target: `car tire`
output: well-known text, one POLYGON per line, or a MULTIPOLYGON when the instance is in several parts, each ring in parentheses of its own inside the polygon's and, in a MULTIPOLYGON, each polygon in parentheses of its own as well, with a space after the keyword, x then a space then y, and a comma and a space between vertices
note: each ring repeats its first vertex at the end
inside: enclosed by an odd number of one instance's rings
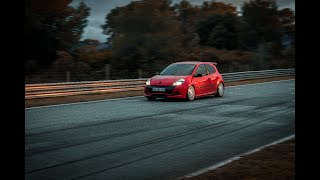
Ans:
POLYGON ((157 99, 154 97, 146 97, 147 99, 153 101, 157 99))
POLYGON ((193 86, 189 86, 187 91, 186 98, 188 101, 193 101, 195 97, 195 90, 193 86))
POLYGON ((219 83, 219 84, 216 91, 217 93, 216 92, 215 96, 220 97, 222 97, 224 94, 224 88, 225 90, 224 85, 223 83, 219 83))

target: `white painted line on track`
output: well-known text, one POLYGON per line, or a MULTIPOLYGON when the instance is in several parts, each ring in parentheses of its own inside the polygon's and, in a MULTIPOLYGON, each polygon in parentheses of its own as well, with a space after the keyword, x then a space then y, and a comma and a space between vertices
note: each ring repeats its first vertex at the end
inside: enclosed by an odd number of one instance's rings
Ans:
POLYGON ((185 178, 185 177, 188 178, 200 175, 201 174, 208 172, 232 162, 239 159, 243 156, 251 154, 261 150, 269 146, 270 146, 281 143, 282 142, 295 138, 295 134, 288 136, 279 140, 273 142, 266 145, 264 145, 249 151, 245 153, 240 154, 236 156, 223 161, 208 167, 197 171, 190 174, 189 174, 177 179, 177 180, 185 178))
MULTIPOLYGON (((111 101, 118 100, 127 99, 143 97, 145 96, 133 96, 131 97, 127 97, 111 99, 97 100, 81 102, 69 103, 61 104, 51 105, 41 106, 25 108, 26 110, 31 109, 41 108, 52 107, 60 106, 71 105, 79 104, 90 103, 96 102, 111 101)), ((296 79, 290 79, 288 80, 283 80, 273 81, 265 82, 255 83, 239 85, 233 86, 229 86, 225 88, 233 88, 241 86, 246 86, 251 85, 262 84, 278 82, 290 81, 294 81, 296 79)))

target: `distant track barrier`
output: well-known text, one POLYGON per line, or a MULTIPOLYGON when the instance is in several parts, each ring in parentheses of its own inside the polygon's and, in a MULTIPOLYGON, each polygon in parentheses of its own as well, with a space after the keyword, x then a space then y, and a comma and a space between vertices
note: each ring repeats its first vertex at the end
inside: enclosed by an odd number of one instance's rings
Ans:
MULTIPOLYGON (((57 83, 52 83, 30 84, 25 84, 25 99, 32 99, 54 97, 58 97, 76 95, 96 94, 101 93, 115 92, 128 91, 132 91, 143 90, 147 78, 143 78, 139 79, 112 80, 94 81, 69 82, 57 83)), ((272 77, 287 76, 295 76, 295 71, 294 67, 289 69, 278 69, 270 70, 254 71, 250 71, 230 73, 226 73, 222 74, 225 82, 229 82, 245 80, 264 78, 272 77)))

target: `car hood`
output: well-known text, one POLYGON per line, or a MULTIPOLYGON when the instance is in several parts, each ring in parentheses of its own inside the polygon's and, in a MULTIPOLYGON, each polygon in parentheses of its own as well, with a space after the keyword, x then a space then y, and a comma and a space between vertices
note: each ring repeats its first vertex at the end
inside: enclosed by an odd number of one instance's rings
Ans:
POLYGON ((150 81, 150 85, 155 86, 169 86, 173 84, 175 82, 180 79, 186 78, 188 76, 169 76, 157 75, 153 77, 152 77, 150 81))

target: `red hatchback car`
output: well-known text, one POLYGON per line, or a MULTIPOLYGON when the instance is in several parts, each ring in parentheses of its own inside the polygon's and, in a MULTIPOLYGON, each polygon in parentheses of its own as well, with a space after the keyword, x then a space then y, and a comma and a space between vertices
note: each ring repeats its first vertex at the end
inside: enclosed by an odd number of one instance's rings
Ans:
POLYGON ((223 78, 216 67, 217 63, 213 62, 196 62, 189 61, 185 62, 180 62, 174 63, 165 68, 159 75, 156 75, 147 80, 146 84, 144 88, 145 96, 148 100, 154 100, 157 98, 182 98, 191 101, 198 97, 209 95, 214 95, 220 97, 224 96, 224 83, 223 78))

